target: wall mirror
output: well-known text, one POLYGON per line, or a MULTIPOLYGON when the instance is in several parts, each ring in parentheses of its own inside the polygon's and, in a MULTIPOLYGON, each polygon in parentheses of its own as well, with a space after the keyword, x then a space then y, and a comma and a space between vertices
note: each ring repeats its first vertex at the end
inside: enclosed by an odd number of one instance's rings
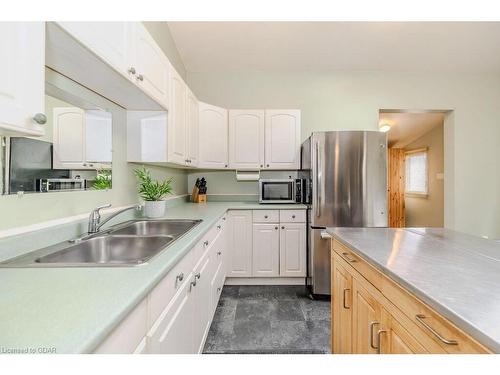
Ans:
POLYGON ((0 161, 0 187, 3 194, 42 193, 68 191, 103 190, 110 189, 112 181, 112 135, 113 121, 111 111, 105 108, 110 101, 54 71, 46 68, 45 111, 47 118, 45 133, 43 137, 0 137, 1 152, 0 161))

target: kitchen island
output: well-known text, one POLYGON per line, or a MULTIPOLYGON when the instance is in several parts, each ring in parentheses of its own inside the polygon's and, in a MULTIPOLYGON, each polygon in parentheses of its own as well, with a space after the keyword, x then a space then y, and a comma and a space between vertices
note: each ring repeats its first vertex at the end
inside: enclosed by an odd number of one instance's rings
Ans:
POLYGON ((332 346, 334 352, 375 353, 403 352, 408 353, 467 353, 500 352, 500 248, 500 243, 441 228, 330 228, 326 230, 332 237, 332 295, 333 327, 332 346))

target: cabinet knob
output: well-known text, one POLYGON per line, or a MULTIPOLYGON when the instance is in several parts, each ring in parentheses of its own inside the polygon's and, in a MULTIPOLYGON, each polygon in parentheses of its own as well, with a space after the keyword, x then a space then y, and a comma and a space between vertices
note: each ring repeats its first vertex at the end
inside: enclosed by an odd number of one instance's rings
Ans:
POLYGON ((137 78, 139 81, 143 81, 144 80, 144 76, 141 74, 140 73, 137 77, 137 78))
POLYGON ((267 219, 268 217, 268 215, 265 215, 264 218, 267 219))
POLYGON ((225 164, 225 168, 229 167, 227 166, 229 165, 225 164))
POLYGON ((292 219, 295 219, 296 216, 294 215, 292 215, 292 219))
POLYGON ((276 226, 275 229, 276 230, 280 229, 276 226))
POLYGON ((208 246, 209 242, 210 241, 204 241, 204 245, 207 246, 208 246))
POLYGON ((263 165, 263 164, 261 164, 260 166, 262 169, 263 165))
POLYGON ((267 164, 266 167, 269 167, 269 164, 267 164))
POLYGON ((226 220, 226 217, 223 217, 222 220, 226 220))
POLYGON ((218 251, 217 254, 218 255, 220 256, 222 254, 221 251, 218 251))
POLYGON ((218 293, 222 292, 221 291, 221 287, 218 287, 217 290, 218 293))
POLYGON ((41 125, 45 124, 47 121, 47 116, 43 113, 37 113, 33 116, 33 120, 37 123, 41 125))
POLYGON ((136 69, 133 67, 132 67, 128 69, 128 71, 130 74, 135 75, 136 73, 136 69))
POLYGON ((195 279, 200 279, 201 278, 201 274, 199 272, 195 274, 195 279))
POLYGON ((217 229, 221 229, 221 225, 217 225, 217 229))
POLYGON ((282 225, 281 229, 285 229, 284 225, 283 227, 282 225))

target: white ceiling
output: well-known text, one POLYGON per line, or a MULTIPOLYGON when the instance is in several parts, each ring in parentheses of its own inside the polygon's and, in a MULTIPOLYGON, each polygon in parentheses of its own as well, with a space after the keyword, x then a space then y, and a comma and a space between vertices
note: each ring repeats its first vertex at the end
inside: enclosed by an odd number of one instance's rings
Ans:
POLYGON ((500 22, 330 22, 168 22, 171 32, 187 71, 198 72, 232 71, 236 72, 259 71, 363 70, 408 71, 500 72, 500 22))
POLYGON ((445 113, 430 112, 428 113, 380 113, 379 120, 379 124, 386 123, 392 126, 388 134, 388 143, 389 147, 403 148, 438 126, 443 126, 445 113))

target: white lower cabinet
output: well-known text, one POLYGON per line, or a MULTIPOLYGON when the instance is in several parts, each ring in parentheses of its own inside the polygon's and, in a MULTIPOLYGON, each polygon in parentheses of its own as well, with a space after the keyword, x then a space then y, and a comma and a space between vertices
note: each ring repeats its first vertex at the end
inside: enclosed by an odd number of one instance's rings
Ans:
MULTIPOLYGON (((191 290, 191 284, 188 282, 183 285, 179 291, 160 316, 148 334, 148 353, 152 353, 157 354, 161 353, 166 354, 188 354, 194 352, 194 339, 193 335, 194 331, 193 323, 194 299, 191 290)), ((188 280, 192 279, 194 275, 190 274, 188 280)))
POLYGON ((279 252, 279 275, 287 277, 306 277, 306 226, 302 223, 282 223, 280 227, 279 252))
POLYGON ((192 296, 194 300, 193 322, 194 330, 193 335, 195 348, 194 348, 197 353, 202 353, 204 343, 211 323, 211 283, 210 274, 211 264, 216 260, 207 254, 202 260, 199 265, 195 270, 192 283, 192 296))
POLYGON ((252 276, 257 277, 272 277, 279 276, 280 267, 279 264, 280 257, 279 256, 280 244, 279 227, 277 223, 273 224, 253 224, 253 243, 252 266, 252 276))
POLYGON ((228 276, 231 277, 252 277, 252 210, 235 210, 229 212, 229 227, 227 233, 228 238, 227 241, 229 249, 231 250, 229 255, 228 276))

